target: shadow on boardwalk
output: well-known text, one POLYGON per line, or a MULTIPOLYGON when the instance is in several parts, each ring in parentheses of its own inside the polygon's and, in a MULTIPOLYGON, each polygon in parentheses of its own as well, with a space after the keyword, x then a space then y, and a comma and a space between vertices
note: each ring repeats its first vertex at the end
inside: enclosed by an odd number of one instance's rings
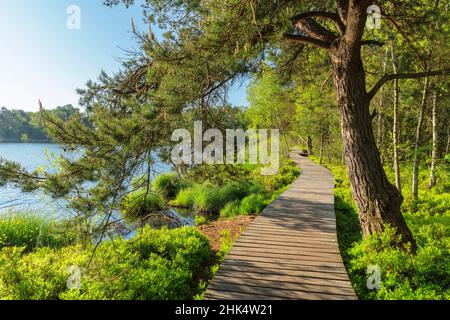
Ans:
POLYGON ((225 259, 205 294, 205 299, 262 299, 309 299, 316 300, 329 299, 348 300, 357 298, 350 282, 339 251, 337 240, 333 190, 334 178, 328 170, 293 152, 292 157, 302 169, 302 175, 291 187, 257 217, 243 233, 225 259))

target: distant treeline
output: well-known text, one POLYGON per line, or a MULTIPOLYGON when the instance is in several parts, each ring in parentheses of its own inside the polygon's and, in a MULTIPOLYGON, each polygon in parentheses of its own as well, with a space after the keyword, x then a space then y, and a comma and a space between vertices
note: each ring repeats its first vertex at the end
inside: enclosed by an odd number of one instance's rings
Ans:
MULTIPOLYGON (((0 108, 0 143, 5 142, 47 142, 51 141, 45 132, 42 123, 40 112, 28 112, 21 110, 10 110, 4 107, 0 108)), ((47 111, 55 115, 64 120, 68 119, 74 114, 80 112, 79 110, 71 105, 65 105, 52 110, 47 111)))

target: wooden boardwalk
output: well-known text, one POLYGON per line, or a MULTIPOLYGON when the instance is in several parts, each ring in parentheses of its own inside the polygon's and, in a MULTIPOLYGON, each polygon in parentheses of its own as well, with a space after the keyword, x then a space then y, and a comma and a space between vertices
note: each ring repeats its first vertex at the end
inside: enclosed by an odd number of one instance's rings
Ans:
POLYGON ((302 175, 293 185, 255 219, 243 233, 225 259, 205 294, 205 299, 258 300, 288 299, 329 300, 352 300, 357 298, 349 279, 341 257, 337 241, 333 191, 334 179, 330 171, 293 152, 292 157, 302 169, 302 175))

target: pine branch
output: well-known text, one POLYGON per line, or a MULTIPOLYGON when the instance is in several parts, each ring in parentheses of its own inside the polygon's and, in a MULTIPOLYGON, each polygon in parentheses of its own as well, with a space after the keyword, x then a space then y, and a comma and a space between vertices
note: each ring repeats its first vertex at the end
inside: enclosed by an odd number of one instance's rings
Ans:
POLYGON ((410 79, 421 78, 429 76, 438 76, 450 74, 450 68, 445 69, 431 71, 415 73, 408 73, 390 74, 384 75, 375 85, 370 91, 368 95, 369 100, 372 100, 378 91, 386 82, 398 79, 410 79))
POLYGON ((345 31, 345 26, 338 14, 334 13, 327 12, 321 11, 312 11, 310 12, 303 13, 293 16, 291 19, 294 24, 302 20, 310 18, 322 18, 330 20, 334 23, 338 30, 341 35, 343 35, 345 31))
POLYGON ((330 43, 313 38, 305 36, 289 34, 284 34, 284 38, 291 41, 313 46, 319 48, 326 49, 330 49, 330 43))

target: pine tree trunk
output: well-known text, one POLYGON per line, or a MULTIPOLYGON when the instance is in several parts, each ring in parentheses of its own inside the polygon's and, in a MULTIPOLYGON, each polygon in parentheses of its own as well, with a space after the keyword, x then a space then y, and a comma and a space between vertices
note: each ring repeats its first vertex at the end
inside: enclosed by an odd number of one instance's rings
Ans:
MULTIPOLYGON (((383 86, 380 90, 380 96, 378 108, 377 130, 377 138, 378 148, 380 151, 380 155, 382 163, 384 162, 383 159, 383 152, 382 152, 384 145, 384 131, 385 127, 384 122, 384 88, 383 86)), ((388 47, 385 52, 385 56, 383 66, 383 74, 386 74, 387 63, 388 57, 388 47)))
MULTIPOLYGON (((393 109, 393 131, 392 135, 393 139, 392 141, 393 145, 393 163, 395 178, 395 183, 398 190, 401 194, 402 189, 401 186, 401 181, 399 164, 398 149, 398 121, 399 99, 399 83, 396 78, 393 85, 394 90, 393 109)), ((391 50, 393 69, 394 74, 397 74, 398 70, 398 62, 395 53, 393 45, 392 44, 391 50)))
POLYGON ((366 92, 365 73, 360 54, 360 48, 348 45, 344 39, 330 51, 334 74, 334 84, 341 117, 341 131, 345 150, 345 154, 353 195, 358 207, 361 226, 365 235, 378 233, 384 230, 386 222, 396 228, 404 243, 409 242, 414 252, 416 248, 415 241, 401 213, 400 208, 403 198, 399 191, 388 181, 382 165, 373 130, 369 107, 370 101, 366 92))
POLYGON ((319 158, 320 164, 323 164, 323 160, 324 144, 324 135, 325 134, 321 133, 320 144, 320 153, 319 158))
POLYGON ((308 153, 309 155, 313 155, 313 147, 312 138, 313 137, 309 136, 307 138, 307 143, 308 153))
POLYGON ((450 126, 448 127, 447 128, 447 141, 445 155, 448 155, 449 154, 450 144, 450 126))
POLYGON ((418 184, 419 162, 419 151, 418 151, 420 144, 421 135, 424 116, 427 100, 429 89, 429 81, 427 76, 424 82, 424 87, 422 95, 422 99, 419 111, 418 121, 416 131, 415 145, 414 152, 413 174, 412 183, 412 193, 413 199, 417 199, 418 195, 418 184))
POLYGON ((430 174, 428 186, 428 190, 434 187, 436 183, 436 177, 435 173, 436 169, 436 165, 438 149, 438 143, 437 120, 437 94, 436 90, 433 91, 432 114, 432 154, 431 161, 430 174))

